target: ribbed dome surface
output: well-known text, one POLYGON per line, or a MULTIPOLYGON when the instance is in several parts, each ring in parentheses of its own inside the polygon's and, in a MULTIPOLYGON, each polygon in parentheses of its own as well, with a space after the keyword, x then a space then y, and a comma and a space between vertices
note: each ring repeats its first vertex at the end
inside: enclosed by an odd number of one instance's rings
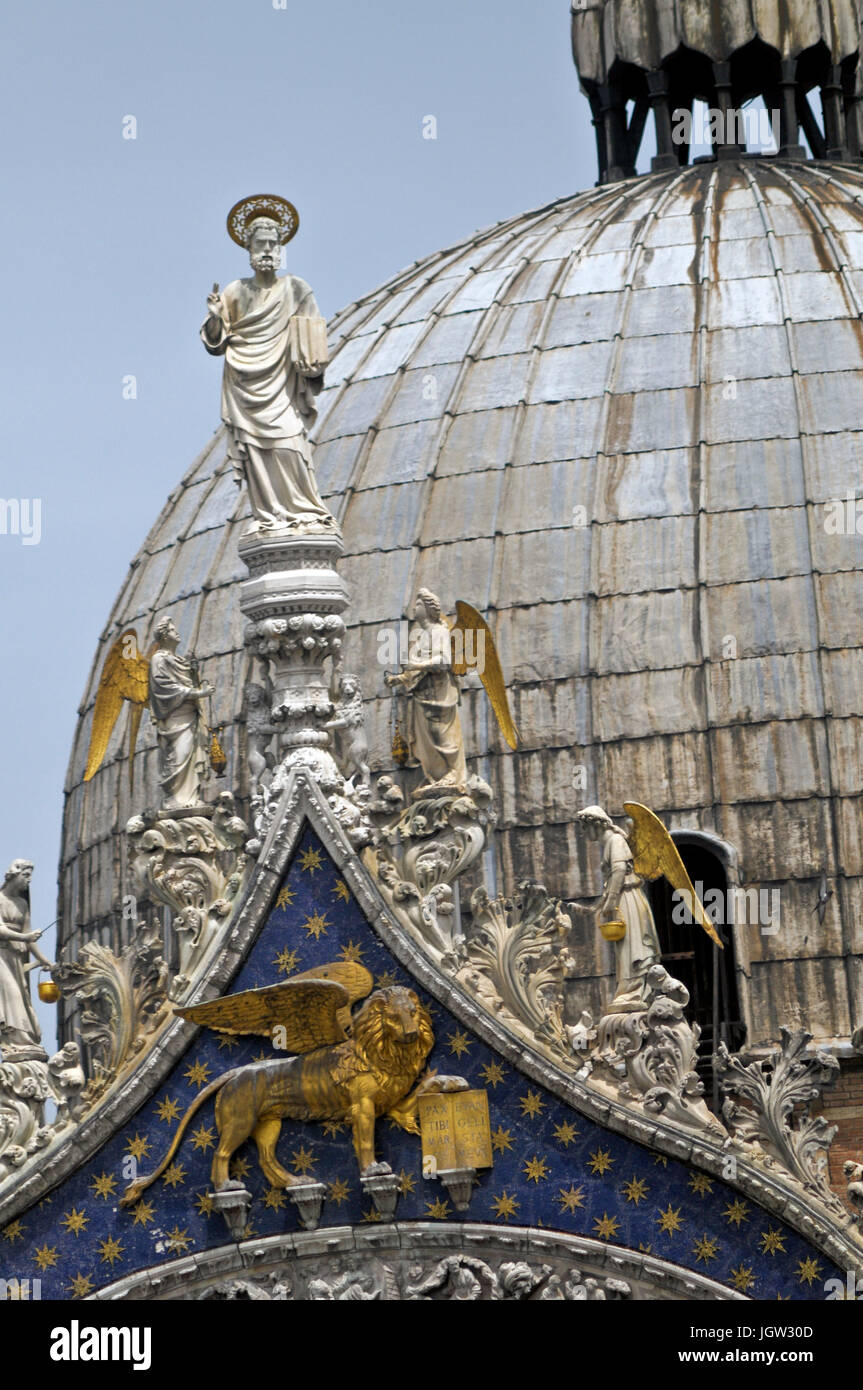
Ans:
MULTIPOLYGON (((333 360, 316 430, 318 479, 343 525, 354 608, 347 663, 363 680, 375 767, 388 766, 391 706, 377 658, 381 630, 404 615, 418 584, 437 590, 447 606, 464 597, 486 613, 496 633, 523 741, 516 755, 503 746, 482 692, 467 691, 463 711, 470 765, 493 783, 500 815, 497 856, 502 885, 530 875, 565 897, 597 890, 572 822, 579 805, 598 800, 616 815, 627 798, 649 803, 673 825, 712 832, 738 851, 742 881, 782 888, 782 930, 774 937, 747 927, 737 945, 758 1036, 801 1017, 822 1037, 845 1035, 859 1019, 863 756, 863 605, 858 575, 861 538, 826 533, 824 504, 860 481, 863 452, 863 172, 847 166, 744 159, 619 183, 515 218, 416 265, 332 321, 333 360), (822 869, 836 885, 822 928, 812 911, 822 869)), ((95 688, 109 642, 130 624, 148 641, 157 615, 170 611, 216 689, 214 716, 227 724, 228 784, 246 790, 237 734, 246 665, 236 584, 245 575, 236 552, 247 511, 225 466, 224 436, 219 432, 170 498, 129 573, 94 661, 70 764, 61 874, 63 940, 80 924, 99 931, 125 890, 122 828, 131 810, 156 802, 154 730, 143 720, 133 801, 125 773, 125 720, 118 725, 105 766, 86 789, 82 782, 95 688)), ((606 948, 590 939, 581 950, 584 977, 607 973, 606 948)))

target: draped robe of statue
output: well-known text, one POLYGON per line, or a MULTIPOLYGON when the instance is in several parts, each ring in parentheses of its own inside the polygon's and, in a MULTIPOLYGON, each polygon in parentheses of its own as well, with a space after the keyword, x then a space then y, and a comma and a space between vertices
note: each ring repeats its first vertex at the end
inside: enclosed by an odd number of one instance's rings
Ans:
POLYGON ((611 878, 616 874, 622 875, 622 885, 618 905, 613 915, 625 924, 626 932, 622 940, 614 943, 617 976, 615 996, 607 1011, 611 1014, 632 1012, 647 1007, 646 975, 650 967, 660 960, 661 949, 652 912, 643 888, 643 879, 633 871, 633 851, 622 832, 615 830, 604 835, 602 861, 603 879, 607 889, 611 878))
POLYGON ((444 623, 435 623, 424 629, 412 628, 408 660, 403 670, 405 692, 408 694, 405 737, 413 759, 418 762, 429 781, 464 788, 467 782, 467 769, 459 710, 460 687, 451 667, 451 632, 444 623))
POLYGON ((207 774, 207 729, 199 701, 189 693, 200 686, 191 660, 164 648, 158 648, 151 658, 149 672, 149 703, 158 738, 159 778, 163 796, 162 809, 173 810, 202 804, 201 783, 207 774))
POLYGON ((24 969, 30 958, 30 944, 19 939, 19 935, 30 931, 29 913, 0 889, 0 1044, 40 1044, 41 1031, 31 999, 28 977, 24 969))
POLYGON ((319 530, 336 526, 317 489, 308 432, 316 417, 314 399, 323 386, 320 356, 325 357, 325 327, 310 287, 298 277, 284 276, 267 287, 258 287, 253 278, 234 281, 221 292, 221 330, 218 342, 211 342, 203 325, 200 336, 209 354, 225 356, 222 391, 222 418, 229 431, 229 454, 238 480, 245 479, 255 520, 265 527, 292 526, 319 530), (319 347, 318 362, 309 362, 306 351, 319 347))

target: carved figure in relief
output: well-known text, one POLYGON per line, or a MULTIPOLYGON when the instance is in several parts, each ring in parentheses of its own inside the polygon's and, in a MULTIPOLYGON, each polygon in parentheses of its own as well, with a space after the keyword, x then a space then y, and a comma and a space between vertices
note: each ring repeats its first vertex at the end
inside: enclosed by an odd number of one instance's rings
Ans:
POLYGON ((34 865, 28 860, 15 859, 6 872, 0 895, 0 1045, 39 1045, 42 1032, 31 1000, 28 976, 37 964, 52 970, 54 965, 45 957, 36 944, 43 932, 31 930, 29 890, 34 865))
POLYGON ((409 635, 407 656, 399 673, 386 675, 386 683, 408 699, 405 738, 409 753, 409 765, 420 765, 429 785, 419 791, 449 787, 466 791, 468 781, 463 734, 459 712, 460 696, 459 677, 475 670, 483 683, 503 733, 511 748, 517 746, 518 734, 509 707, 502 671, 490 629, 476 609, 459 600, 455 620, 444 619, 439 597, 424 587, 417 594, 414 610, 414 622, 409 635))
POLYGON ((315 478, 309 431, 316 417, 315 398, 321 391, 328 357, 326 328, 309 285, 294 275, 277 276, 282 246, 294 236, 300 222, 296 210, 286 199, 260 194, 237 203, 227 218, 230 238, 248 250, 253 276, 231 282, 221 293, 215 284, 207 302, 207 316, 200 332, 205 349, 212 355, 224 357, 221 416, 229 434, 229 453, 238 481, 246 480, 255 528, 309 531, 337 531, 337 524, 321 499, 315 478))
POLYGON ((659 962, 661 951, 651 907, 643 888, 644 881, 664 876, 682 896, 692 920, 698 923, 719 947, 721 942, 694 889, 674 843, 662 822, 647 808, 635 803, 624 803, 632 824, 629 833, 619 829, 600 806, 588 806, 576 818, 589 840, 602 842, 603 894, 595 911, 596 919, 606 938, 614 942, 617 978, 614 998, 606 1010, 607 1015, 643 1011, 651 1004, 647 978, 650 968, 659 962))

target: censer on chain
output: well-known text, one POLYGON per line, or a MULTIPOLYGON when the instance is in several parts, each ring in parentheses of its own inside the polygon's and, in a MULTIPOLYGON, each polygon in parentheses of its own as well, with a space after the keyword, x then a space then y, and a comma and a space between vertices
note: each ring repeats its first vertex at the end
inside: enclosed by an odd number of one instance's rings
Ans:
MULTIPOLYGON (((56 1004, 60 998, 60 990, 57 984, 50 978, 44 981, 40 979, 37 982, 37 991, 40 1002, 56 1004)), ((40 977, 43 973, 47 973, 43 966, 39 972, 40 977)))
POLYGON ((397 712, 397 696, 393 692, 391 708, 391 727, 392 731, 391 744, 391 752, 394 763, 399 768, 405 768, 410 755, 409 747, 402 733, 397 712))

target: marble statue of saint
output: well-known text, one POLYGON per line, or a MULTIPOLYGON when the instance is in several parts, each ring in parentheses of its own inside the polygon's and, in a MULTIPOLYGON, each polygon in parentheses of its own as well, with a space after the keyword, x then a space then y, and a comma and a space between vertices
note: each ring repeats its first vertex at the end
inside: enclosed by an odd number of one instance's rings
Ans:
POLYGON ((214 690, 210 682, 200 682, 194 658, 178 656, 179 634, 172 618, 164 617, 156 626, 156 645, 149 662, 149 705, 158 739, 159 778, 163 797, 161 810, 170 811, 202 805, 201 785, 208 773, 207 726, 201 702, 214 690))
POLYGON ((315 398, 322 388, 327 359, 326 326, 309 285, 295 275, 277 276, 281 247, 295 232, 299 221, 295 209, 283 199, 263 195, 243 200, 229 213, 228 230, 234 240, 248 248, 253 276, 234 281, 220 292, 216 284, 208 298, 208 313, 200 333, 207 352, 224 357, 221 415, 229 434, 229 453, 238 481, 246 480, 256 528, 332 532, 338 526, 318 493, 308 432, 316 417, 315 398))
POLYGON ((39 964, 50 970, 53 966, 35 945, 42 933, 31 929, 30 918, 29 887, 34 865, 27 860, 15 859, 7 870, 0 894, 0 1049, 5 1045, 40 1045, 41 1032, 35 1010, 31 1001, 28 974, 39 964), (31 955, 36 961, 30 964, 31 955))
POLYGON ((443 619, 440 599, 427 589, 420 589, 416 598, 413 624, 409 636, 407 660, 399 674, 386 676, 386 683, 408 696, 405 736, 413 766, 419 764, 430 786, 466 789, 468 775, 459 709, 460 686, 452 667, 452 648, 451 629, 443 619))
POLYGON ((616 966, 616 986, 614 998, 606 1010, 606 1014, 629 1013, 645 1009, 649 1002, 646 979, 649 969, 660 960, 661 950, 653 915, 643 887, 643 880, 634 870, 634 853, 626 834, 618 828, 601 807, 591 806, 581 811, 576 818, 589 840, 602 842, 603 895, 596 910, 597 925, 617 920, 625 925, 625 935, 614 943, 616 966))

